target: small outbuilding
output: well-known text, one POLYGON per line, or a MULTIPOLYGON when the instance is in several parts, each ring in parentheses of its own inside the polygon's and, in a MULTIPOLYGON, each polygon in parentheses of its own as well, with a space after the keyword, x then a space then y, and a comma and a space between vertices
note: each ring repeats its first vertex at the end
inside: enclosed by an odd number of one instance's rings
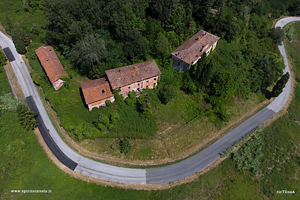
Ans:
POLYGON ((64 69, 56 54, 51 46, 42 46, 35 50, 35 52, 50 81, 55 89, 56 90, 58 90, 63 85, 64 81, 59 78, 67 76, 67 74, 64 69))
POLYGON ((81 86, 84 98, 85 98, 85 101, 90 111, 95 107, 106 106, 105 101, 109 100, 109 101, 113 102, 115 99, 108 81, 107 82, 106 78, 99 78, 101 79, 97 79, 89 81, 88 81, 81 83, 81 86))
POLYGON ((187 70, 199 60, 204 52, 208 55, 210 52, 214 50, 216 46, 219 39, 220 38, 203 30, 201 30, 198 32, 188 40, 179 47, 173 52, 172 51, 173 69, 174 69, 180 72, 185 72, 183 71, 187 70))

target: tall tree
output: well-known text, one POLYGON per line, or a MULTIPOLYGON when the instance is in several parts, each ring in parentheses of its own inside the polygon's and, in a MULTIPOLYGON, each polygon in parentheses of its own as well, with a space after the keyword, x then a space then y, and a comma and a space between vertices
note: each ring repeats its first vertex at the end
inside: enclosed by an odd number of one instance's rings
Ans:
POLYGON ((102 39, 100 35, 96 34, 87 34, 82 40, 75 45, 70 54, 71 59, 82 72, 82 73, 87 74, 91 69, 92 71, 93 66, 96 65, 104 59, 105 59, 107 53, 104 40, 102 39))
POLYGON ((278 97, 282 92, 285 86, 288 81, 290 76, 288 72, 286 73, 277 81, 276 86, 275 84, 272 90, 272 96, 274 97, 278 97))
POLYGON ((19 34, 19 31, 17 29, 13 29, 11 32, 12 34, 12 38, 16 48, 16 50, 19 52, 17 53, 24 54, 26 53, 26 49, 24 43, 21 38, 19 34))

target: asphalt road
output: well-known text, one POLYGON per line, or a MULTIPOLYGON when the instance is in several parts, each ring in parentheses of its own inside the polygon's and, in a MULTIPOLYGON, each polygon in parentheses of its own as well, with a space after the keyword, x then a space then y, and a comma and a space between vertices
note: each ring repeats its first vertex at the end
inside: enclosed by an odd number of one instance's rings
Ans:
MULTIPOLYGON (((4 49, 9 48, 5 50, 24 94, 27 100, 29 99, 31 107, 38 110, 39 122, 39 126, 46 144, 50 144, 50 148, 55 156, 63 163, 70 163, 65 165, 75 171, 93 177, 110 181, 125 183, 140 184, 153 184, 173 182, 183 179, 203 169, 215 161, 220 155, 220 153, 227 149, 256 127, 262 124, 279 111, 287 102, 291 88, 291 78, 288 82, 282 94, 278 97, 266 108, 262 110, 222 138, 207 148, 196 155, 184 161, 169 166, 145 170, 141 169, 133 169, 117 167, 94 161, 79 155, 68 147, 62 140, 54 128, 44 108, 30 76, 21 56, 16 52, 14 45, 10 39, 0 32, 0 45, 4 49), (44 133, 49 135, 44 137, 44 133)), ((300 17, 288 17, 278 21, 275 27, 282 27, 286 24, 293 21, 300 21, 300 17)), ((285 67, 284 72, 290 72, 283 44, 279 48, 284 59, 285 67)))

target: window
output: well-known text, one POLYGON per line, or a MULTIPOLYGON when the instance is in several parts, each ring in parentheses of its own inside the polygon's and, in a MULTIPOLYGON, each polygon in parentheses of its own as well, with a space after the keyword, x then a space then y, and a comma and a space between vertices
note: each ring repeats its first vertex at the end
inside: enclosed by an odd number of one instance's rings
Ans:
POLYGON ((139 82, 138 85, 139 86, 140 86, 139 82))
POLYGON ((149 80, 145 81, 148 83, 149 83, 149 80))
POLYGON ((154 83, 154 88, 156 85, 156 83, 154 83))
POLYGON ((153 79, 156 80, 156 78, 153 79))
POLYGON ((128 89, 129 91, 131 87, 129 85, 128 89))
POLYGON ((105 93, 104 89, 103 91, 102 89, 102 93, 105 93))

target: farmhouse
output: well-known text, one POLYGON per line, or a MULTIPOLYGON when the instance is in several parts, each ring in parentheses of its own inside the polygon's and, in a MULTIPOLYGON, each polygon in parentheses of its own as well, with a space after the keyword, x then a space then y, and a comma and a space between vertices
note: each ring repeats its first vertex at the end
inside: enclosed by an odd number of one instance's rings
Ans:
POLYGON ((82 90, 86 103, 91 111, 93 107, 106 106, 105 101, 108 100, 112 102, 115 100, 112 91, 115 89, 120 90, 119 94, 122 94, 124 98, 128 97, 128 93, 131 91, 136 91, 136 95, 139 96, 142 90, 147 87, 151 89, 156 87, 158 78, 160 77, 161 73, 158 67, 154 61, 149 61, 145 62, 131 65, 109 70, 106 71, 107 79, 105 78, 98 79, 81 83, 82 90))
POLYGON ((67 76, 67 73, 65 72, 63 67, 56 54, 51 46, 42 46, 35 50, 35 52, 36 54, 39 59, 41 64, 45 71, 50 81, 55 89, 56 90, 58 90, 63 85, 64 81, 59 78, 62 77, 67 76))
POLYGON ((157 81, 161 74, 161 73, 158 67, 155 62, 156 61, 149 61, 141 63, 140 63, 109 70, 105 71, 113 91, 115 89, 120 89, 120 95, 121 93, 125 99, 128 95, 128 92, 132 91, 136 91, 138 96, 142 89, 147 88, 147 87, 151 89, 157 85, 157 81))
POLYGON ((108 100, 112 102, 114 101, 114 96, 112 92, 111 88, 108 81, 107 82, 106 78, 101 78, 99 79, 93 80, 81 83, 81 86, 82 90, 85 100, 86 104, 87 104, 90 111, 92 110, 92 108, 101 106, 105 106, 105 101, 108 100))
POLYGON ((201 30, 198 32, 173 52, 172 51, 173 69, 174 69, 180 72, 184 72, 186 70, 190 69, 191 65, 193 65, 200 59, 202 54, 205 52, 208 54, 216 48, 217 42, 220 38, 203 30, 201 30))

